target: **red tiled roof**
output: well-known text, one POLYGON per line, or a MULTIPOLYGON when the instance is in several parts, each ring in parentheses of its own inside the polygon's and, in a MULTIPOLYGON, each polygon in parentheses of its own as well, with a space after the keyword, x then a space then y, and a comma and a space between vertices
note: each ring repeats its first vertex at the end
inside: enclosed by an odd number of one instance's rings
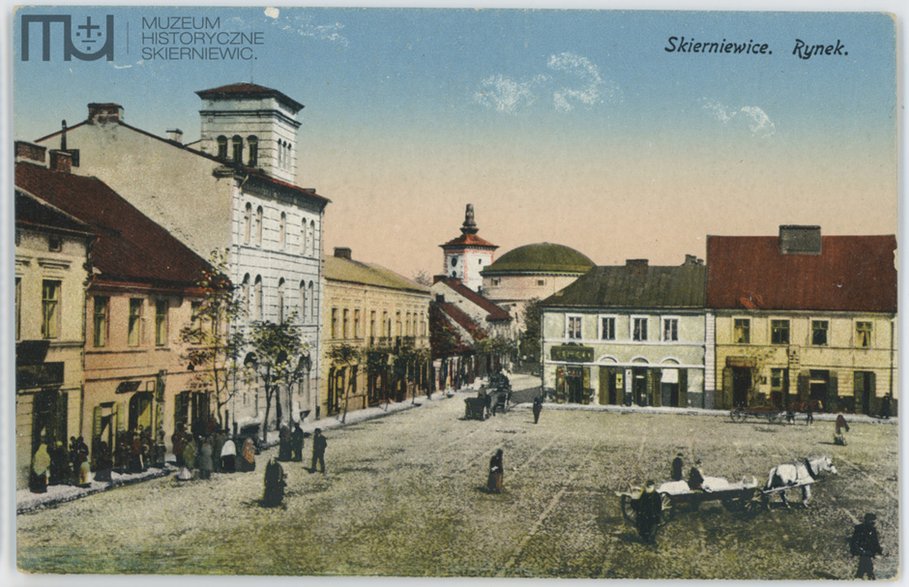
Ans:
POLYGON ((474 234, 462 234, 462 235, 439 246, 443 248, 475 247, 496 249, 499 247, 474 234))
POLYGON ((897 277, 894 254, 897 244, 894 235, 875 236, 822 236, 820 254, 780 254, 778 237, 741 237, 707 236, 707 307, 722 309, 857 311, 895 313, 897 308, 897 277))
POLYGON ((79 234, 89 237, 93 236, 91 227, 73 216, 22 190, 15 189, 15 222, 17 226, 23 226, 43 230, 53 230, 79 234))
POLYGON ((214 98, 228 98, 235 97, 239 98, 248 97, 274 97, 284 102, 296 111, 302 109, 303 105, 277 90, 251 83, 241 82, 226 85, 206 90, 200 90, 195 93, 203 99, 214 98))
POLYGON ((438 302, 438 306, 446 316, 466 330, 474 340, 483 340, 488 336, 484 329, 477 324, 473 319, 454 304, 450 302, 438 302))
POLYGON ((509 321, 512 319, 508 311, 502 308, 483 296, 463 284, 460 280, 447 277, 440 280, 453 290, 487 312, 488 314, 486 318, 487 321, 509 321))
POLYGON ((96 178, 56 172, 32 163, 20 162, 15 166, 15 183, 18 188, 23 189, 89 225, 96 238, 92 251, 92 265, 100 271, 100 277, 105 280, 151 283, 151 285, 193 287, 204 269, 210 269, 209 264, 166 230, 141 213, 104 183, 96 178))

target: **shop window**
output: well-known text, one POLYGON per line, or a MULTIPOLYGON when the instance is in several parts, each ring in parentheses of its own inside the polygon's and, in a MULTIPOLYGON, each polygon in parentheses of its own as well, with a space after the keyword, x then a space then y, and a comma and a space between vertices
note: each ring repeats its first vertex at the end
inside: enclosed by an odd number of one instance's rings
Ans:
POLYGON ((779 368, 771 368, 771 391, 776 392, 782 392, 784 389, 785 369, 779 368))
POLYGON ((790 338, 790 327, 789 320, 771 320, 771 344, 789 344, 790 338))
POLYGON ((826 346, 828 343, 828 335, 829 321, 825 320, 811 320, 812 336, 812 345, 817 346, 826 346))
POLYGON ((61 282, 54 280, 44 280, 42 286, 42 337, 46 339, 54 339, 59 338, 60 332, 60 318, 61 310, 60 306, 61 292, 61 282))
POLYGON ((734 342, 737 344, 746 344, 750 343, 750 319, 746 318, 742 318, 738 319, 734 319, 734 342))
POLYGON ((872 340, 873 326, 871 321, 858 321, 856 324, 856 346, 860 348, 870 348, 872 344, 872 340))

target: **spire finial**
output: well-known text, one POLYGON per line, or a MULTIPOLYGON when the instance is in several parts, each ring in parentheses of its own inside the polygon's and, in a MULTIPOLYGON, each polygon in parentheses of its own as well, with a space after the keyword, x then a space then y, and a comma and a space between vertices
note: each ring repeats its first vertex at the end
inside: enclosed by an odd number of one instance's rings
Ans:
POLYGON ((475 221, 475 216, 474 209, 472 204, 466 204, 465 219, 461 229, 462 234, 466 235, 469 234, 475 234, 479 231, 475 221))

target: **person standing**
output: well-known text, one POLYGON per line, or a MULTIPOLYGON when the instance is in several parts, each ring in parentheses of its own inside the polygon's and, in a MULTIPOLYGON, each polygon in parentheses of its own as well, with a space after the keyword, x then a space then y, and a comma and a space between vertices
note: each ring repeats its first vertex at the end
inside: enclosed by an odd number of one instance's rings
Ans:
POLYGON ((232 438, 227 437, 222 446, 220 451, 221 471, 227 473, 233 473, 236 469, 236 446, 232 438))
POLYGON ((112 458, 109 445, 103 440, 98 443, 98 453, 96 456, 96 471, 94 477, 94 481, 111 483, 111 474, 113 466, 112 458))
POLYGON ((503 449, 498 449, 495 454, 491 457, 489 465, 489 471, 487 481, 487 492, 494 493, 498 494, 502 492, 504 480, 503 453, 503 449))
POLYGON ((875 513, 865 513, 864 522, 855 526, 850 542, 851 555, 860 557, 855 578, 860 579, 866 576, 872 580, 876 579, 873 566, 873 560, 875 556, 883 554, 875 524, 876 518, 875 513))
POLYGON ((702 490, 703 488, 704 478, 701 469, 701 460, 697 459, 694 466, 690 469, 687 483, 691 490, 702 490))
POLYGON ((632 503, 636 514, 635 519, 636 525, 642 542, 649 544, 655 544, 657 529, 661 520, 662 510, 662 498, 655 490, 655 484, 653 480, 648 480, 642 493, 639 499, 632 503))
POLYGON ((189 437, 185 442, 183 448, 183 467, 191 472, 196 467, 196 453, 195 442, 189 437))
POLYGON ((834 440, 835 444, 846 446, 845 432, 849 432, 849 426, 843 414, 839 413, 837 416, 835 423, 835 433, 834 440))
POLYGON ((809 425, 813 424, 814 419, 813 415, 814 405, 814 400, 810 400, 806 402, 806 424, 809 425))
POLYGON ((301 427, 299 422, 295 422, 291 440, 292 450, 292 460, 295 462, 302 462, 302 453, 304 445, 304 441, 305 435, 301 427))
POLYGON ((285 462, 291 460, 291 433, 286 423, 282 423, 279 432, 279 451, 278 460, 285 462))
POLYGON ((313 442, 312 460, 310 469, 310 473, 314 473, 316 470, 316 463, 320 465, 322 474, 325 474, 325 467, 324 456, 327 445, 327 441, 322 433, 321 428, 314 429, 313 442))
POLYGON ((239 463, 239 470, 242 472, 249 472, 255 470, 255 446, 252 438, 246 437, 243 443, 239 463))
POLYGON ((671 481, 683 481, 683 469, 684 465, 682 452, 678 452, 676 456, 672 462, 671 469, 671 481))
POLYGON ((889 419, 891 414, 892 394, 888 392, 882 399, 880 417, 883 419, 889 419))
POLYGON ((213 471, 217 473, 221 473, 221 454, 226 437, 224 431, 219 429, 215 431, 212 437, 212 451, 213 471))
POLYGON ((213 449, 211 441, 209 437, 206 437, 202 442, 198 458, 198 467, 200 471, 200 479, 206 480, 210 479, 213 468, 213 449))
POLYGON ((271 459, 266 465, 264 479, 264 492, 263 499, 261 503, 262 507, 276 507, 282 504, 284 496, 286 483, 284 470, 280 463, 275 459, 271 459))
POLYGON ((172 436, 172 449, 176 459, 176 464, 179 468, 184 466, 183 453, 186 443, 184 435, 184 425, 182 422, 177 424, 177 429, 172 436))
POLYGON ((533 411, 534 423, 537 424, 543 407, 542 396, 538 396, 534 398, 532 410, 533 411))
POLYGON ((51 461, 46 442, 42 439, 33 456, 32 463, 29 487, 33 493, 46 493, 51 461))

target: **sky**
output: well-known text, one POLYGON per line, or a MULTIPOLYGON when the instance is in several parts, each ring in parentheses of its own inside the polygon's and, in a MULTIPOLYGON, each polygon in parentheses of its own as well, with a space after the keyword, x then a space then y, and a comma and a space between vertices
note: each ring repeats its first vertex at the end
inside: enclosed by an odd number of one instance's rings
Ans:
POLYGON ((706 234, 774 235, 781 224, 819 224, 824 234, 894 234, 897 229, 897 147, 895 29, 889 15, 866 13, 775 13, 506 10, 229 8, 110 8, 65 10, 78 22, 115 15, 114 61, 65 61, 55 53, 50 61, 21 60, 19 15, 62 12, 58 9, 29 8, 14 18, 13 138, 30 140, 85 119, 88 102, 116 102, 124 106, 126 122, 157 134, 179 126, 188 142, 198 137, 200 100, 195 91, 244 80, 275 88, 304 104, 298 138, 298 182, 333 200, 326 210, 326 254, 335 246, 351 246, 355 259, 379 263, 408 276, 442 271, 442 252, 438 245, 458 235, 466 203, 474 204, 480 236, 500 246, 498 255, 523 244, 547 241, 573 246, 600 264, 622 263, 627 258, 649 258, 652 264, 679 264, 687 253, 704 256, 706 234), (193 16, 219 20, 216 32, 262 34, 253 59, 214 61, 143 59, 142 21, 153 17, 193 16), (699 41, 768 44, 764 55, 667 52, 670 37, 699 41), (813 55, 807 60, 793 53, 797 41, 840 48, 841 55, 813 55))

